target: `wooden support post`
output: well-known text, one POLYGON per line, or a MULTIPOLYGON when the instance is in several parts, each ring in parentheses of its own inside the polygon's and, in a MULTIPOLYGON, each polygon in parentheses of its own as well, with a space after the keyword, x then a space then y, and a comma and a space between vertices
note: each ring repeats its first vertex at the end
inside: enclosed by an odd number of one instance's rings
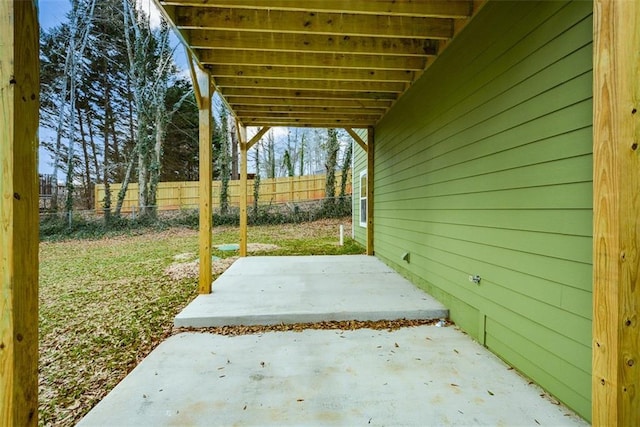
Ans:
POLYGON ((370 127, 368 130, 367 153, 367 255, 374 255, 374 178, 374 128, 370 127))
POLYGON ((0 2, 0 243, 0 285, 2 292, 0 299, 0 426, 36 426, 38 422, 38 302, 39 186, 37 169, 39 92, 39 34, 36 1, 13 0, 0 2))
POLYGON ((212 117, 212 85, 210 75, 202 69, 195 63, 194 59, 190 57, 189 62, 196 98, 199 110, 199 283, 198 290, 200 294, 211 294, 212 285, 212 213, 212 134, 214 123, 212 117))
POLYGON ((237 123, 237 128, 238 142, 240 146, 241 157, 240 174, 240 245, 239 252, 241 257, 247 257, 247 246, 248 242, 247 238, 248 234, 247 205, 247 163, 248 159, 247 154, 248 149, 246 129, 242 124, 237 123))
POLYGON ((594 153, 593 314, 592 422, 594 426, 640 426, 640 99, 640 1, 596 0, 594 7, 594 153))

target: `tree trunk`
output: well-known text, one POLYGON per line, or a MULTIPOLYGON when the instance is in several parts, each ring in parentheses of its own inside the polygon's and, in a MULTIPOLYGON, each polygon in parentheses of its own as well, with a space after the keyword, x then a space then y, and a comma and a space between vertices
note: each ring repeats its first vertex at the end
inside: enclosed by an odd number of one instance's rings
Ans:
POLYGON ((256 219, 259 213, 258 207, 259 205, 260 181, 260 161, 259 144, 255 144, 255 167, 256 173, 254 178, 253 191, 253 214, 256 219))
POLYGON ((221 149, 219 157, 220 159, 220 176, 221 180, 220 201, 220 211, 222 215, 226 215, 228 213, 229 203, 229 196, 228 192, 230 175, 229 140, 229 120, 226 109, 223 105, 220 116, 221 122, 221 130, 220 128, 221 136, 221 149))
POLYGON ((234 122, 230 129, 231 139, 231 152, 232 150, 231 159, 231 180, 239 180, 239 176, 238 153, 238 140, 236 132, 235 119, 234 122))
POLYGON ((84 162, 84 186, 85 202, 85 206, 88 210, 92 209, 92 199, 91 176, 88 149, 84 127, 80 108, 77 107, 78 118, 81 137, 82 148, 83 152, 84 162))
POLYGON ((326 173, 325 196, 324 207, 332 210, 335 203, 335 170, 337 162, 337 156, 339 148, 336 129, 328 129, 327 154, 327 160, 325 164, 326 173))
POLYGON ((89 139, 91 147, 94 170, 96 178, 96 182, 99 183, 101 179, 100 176, 99 161, 98 163, 97 149, 93 133, 93 122, 90 113, 87 117, 87 125, 89 133, 89 139))

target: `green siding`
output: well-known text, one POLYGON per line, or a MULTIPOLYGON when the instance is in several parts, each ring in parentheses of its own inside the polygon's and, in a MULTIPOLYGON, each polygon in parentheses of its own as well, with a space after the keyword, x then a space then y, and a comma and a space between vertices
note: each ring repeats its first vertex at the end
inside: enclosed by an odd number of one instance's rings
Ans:
MULTIPOLYGON (((376 127, 374 226, 376 255, 448 305, 453 322, 586 418, 590 417, 592 262, 592 2, 520 2, 490 1, 425 74, 401 99, 376 127), (483 278, 480 286, 473 285, 467 277, 477 274, 483 278), (404 252, 411 252, 411 263, 400 260, 404 252)), ((367 160, 362 151, 355 156, 354 183, 367 160)), ((358 211, 354 205, 355 236, 362 242, 364 230, 357 225, 358 211)))
MULTIPOLYGON (((353 145, 353 151, 354 155, 353 159, 352 178, 353 187, 352 196, 352 224, 354 237, 357 242, 366 247, 366 227, 360 226, 359 222, 360 214, 360 201, 359 197, 360 193, 360 173, 367 169, 367 154, 359 145, 354 142, 353 145)), ((367 141, 367 131, 364 129, 357 129, 356 132, 364 141, 367 141)))

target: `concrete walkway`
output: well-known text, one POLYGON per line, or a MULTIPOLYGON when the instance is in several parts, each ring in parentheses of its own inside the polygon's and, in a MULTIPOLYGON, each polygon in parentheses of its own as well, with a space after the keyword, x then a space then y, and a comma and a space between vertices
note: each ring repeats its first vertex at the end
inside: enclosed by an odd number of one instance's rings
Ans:
MULTIPOLYGON (((231 337, 202 333, 181 333, 170 338, 160 345, 81 421, 80 426, 268 426, 378 425, 437 426, 443 425, 575 426, 588 424, 557 403, 455 327, 419 326, 389 332, 364 329, 354 331, 310 330, 299 332, 277 332, 231 337)), ((177 326, 207 326, 237 324, 299 323, 326 320, 369 320, 411 318, 439 318, 447 315, 446 309, 374 258, 363 256, 335 257, 257 257, 240 259, 215 282, 213 294, 199 297, 174 320, 177 326)))
POLYGON ((375 257, 365 256, 290 256, 286 257, 251 257, 239 259, 221 276, 213 283, 213 294, 199 296, 175 318, 175 327, 203 327, 210 326, 297 323, 339 320, 434 319, 448 317, 448 310, 441 304, 406 280, 375 257))
POLYGON ((172 337, 163 343, 82 420, 79 426, 318 426, 331 425, 354 426, 477 426, 578 426, 587 424, 547 398, 541 390, 524 379, 494 356, 453 327, 420 326, 390 332, 365 329, 353 331, 308 330, 301 332, 279 332, 231 337, 196 333, 184 333, 172 337))

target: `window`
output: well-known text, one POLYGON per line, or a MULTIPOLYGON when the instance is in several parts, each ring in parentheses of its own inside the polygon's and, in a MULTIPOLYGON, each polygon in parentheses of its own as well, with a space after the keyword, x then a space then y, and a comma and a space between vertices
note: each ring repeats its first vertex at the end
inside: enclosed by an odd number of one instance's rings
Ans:
POLYGON ((360 210, 359 224, 362 228, 367 226, 367 171, 365 170, 360 173, 360 207, 359 212, 360 210))

